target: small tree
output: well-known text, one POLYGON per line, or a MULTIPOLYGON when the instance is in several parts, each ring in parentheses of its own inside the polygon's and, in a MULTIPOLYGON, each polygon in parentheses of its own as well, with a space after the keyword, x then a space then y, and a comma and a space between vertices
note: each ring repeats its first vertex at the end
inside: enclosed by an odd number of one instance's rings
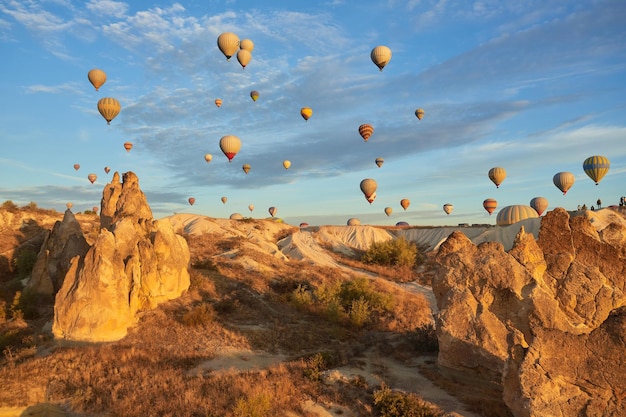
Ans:
POLYGON ((374 242, 363 256, 361 260, 365 263, 370 264, 375 264, 391 266, 404 266, 411 267, 415 265, 417 258, 417 254, 418 250, 416 245, 402 237, 396 239, 392 239, 384 242, 374 242))

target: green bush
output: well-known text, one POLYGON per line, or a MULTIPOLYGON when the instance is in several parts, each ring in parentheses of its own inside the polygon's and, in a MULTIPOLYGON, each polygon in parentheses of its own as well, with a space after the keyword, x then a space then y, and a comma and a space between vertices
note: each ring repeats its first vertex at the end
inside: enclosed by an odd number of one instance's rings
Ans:
POLYGON ((212 306, 208 304, 202 304, 192 308, 192 309, 183 315, 182 321, 185 325, 192 326, 203 326, 212 323, 216 317, 216 313, 212 306))
POLYGON ((361 261, 368 264, 373 264, 389 266, 405 266, 412 267, 416 264, 418 251, 417 246, 413 243, 402 237, 396 239, 392 239, 384 242, 374 242, 362 257, 361 261))
POLYGON ((301 307, 306 306, 312 304, 313 298, 311 293, 304 284, 299 284, 295 290, 292 293, 291 300, 297 305, 295 306, 301 307))
POLYGON ((441 412, 435 409, 426 403, 414 394, 401 392, 392 390, 383 383, 380 389, 373 392, 374 401, 374 405, 378 407, 381 417, 438 417, 443 416, 441 412))
POLYGON ((238 398, 233 413, 235 417, 265 417, 270 415, 271 407, 271 399, 269 394, 265 393, 261 393, 247 397, 238 398))
POLYGON ((353 300, 349 312, 349 316, 351 323, 358 327, 361 327, 370 320, 370 306, 368 301, 363 297, 361 297, 357 300, 353 300))
POLYGON ((19 207, 9 199, 2 204, 1 208, 9 212, 17 212, 19 209, 19 207))
POLYGON ((367 301, 369 305, 373 310, 381 312, 385 311, 389 312, 393 311, 395 300, 392 294, 377 291, 373 288, 369 279, 365 277, 356 277, 351 280, 342 283, 340 288, 339 295, 342 304, 346 310, 350 309, 354 301, 362 298, 367 301))

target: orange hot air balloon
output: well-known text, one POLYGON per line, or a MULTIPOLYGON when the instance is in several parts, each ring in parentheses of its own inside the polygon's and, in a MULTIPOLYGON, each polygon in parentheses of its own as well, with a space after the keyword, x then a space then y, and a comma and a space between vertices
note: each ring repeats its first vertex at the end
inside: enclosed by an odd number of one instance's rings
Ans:
POLYGON ((133 143, 129 142, 125 142, 123 146, 124 146, 124 147, 127 152, 131 152, 130 151, 133 147, 133 143))
POLYGON ((277 212, 277 208, 272 206, 268 209, 269 213, 273 218, 277 212))
POLYGON ((188 203, 191 205, 193 205, 195 202, 196 201, 195 198, 191 197, 188 198, 188 203))
POLYGON ((220 148, 227 158, 230 163, 239 151, 241 147, 241 140, 237 136, 231 135, 225 135, 220 139, 219 144, 220 148))
POLYGON ((243 171, 247 174, 248 174, 251 168, 252 167, 248 164, 244 164, 242 167, 243 171))
POLYGON ((254 90, 250 92, 250 96, 252 99, 252 100, 256 102, 259 97, 259 92, 255 90, 254 90))
POLYGON ((400 202, 401 207, 405 210, 409 207, 410 203, 410 200, 405 198, 406 199, 402 199, 400 202))
POLYGON ((308 107, 302 107, 300 113, 301 115, 304 119, 306 122, 312 115, 312 109, 308 107))
POLYGON ((291 165, 291 162, 288 160, 284 160, 283 162, 283 166, 285 169, 289 169, 291 165))
POLYGON ((94 173, 90 173, 87 177, 89 181, 93 184, 96 180, 97 179, 97 175, 94 173))
POLYGON ((361 124, 358 129, 359 133, 366 142, 367 142, 369 138, 370 138, 374 131, 374 127, 370 124, 361 124))
POLYGON ((237 53, 237 59, 244 70, 247 65, 248 65, 252 58, 252 55, 250 51, 244 49, 240 49, 237 53))
POLYGON ((228 61, 236 53, 239 48, 240 44, 240 40, 238 36, 231 32, 224 32, 218 36, 217 41, 217 45, 219 49, 225 56, 228 61))
POLYGON ((419 108, 415 110, 415 114, 418 119, 418 120, 422 120, 423 117, 425 113, 423 109, 419 108))
POLYGON ((254 46, 254 44, 252 40, 248 39, 244 39, 240 41, 240 48, 246 50, 250 51, 248 52, 253 52, 254 46))
POLYGON ((108 174, 110 171, 110 167, 106 166, 104 168, 105 173, 108 174))
POLYGON ((222 106, 222 101, 223 103, 222 99, 218 98, 216 99, 215 100, 215 104, 218 108, 222 106))
POLYGON ((90 82, 94 87, 96 91, 105 83, 107 78, 105 72, 99 69, 94 68, 88 72, 88 78, 90 82))
POLYGON ((75 170, 79 170, 80 169, 80 165, 78 164, 74 164, 73 167, 75 170))
POLYGON ((378 67, 381 72, 385 66, 386 66, 392 57, 392 53, 390 49, 386 46, 379 45, 373 48, 370 54, 371 59, 374 64, 378 67))
POLYGON ((223 196, 222 198, 221 196, 221 200, 223 204, 226 204, 227 200, 227 197, 223 196))
POLYGON ((300 223, 299 227, 301 228, 305 228, 309 227, 309 224, 307 222, 304 222, 300 223))
POLYGON ((380 168, 383 164, 384 163, 384 159, 379 157, 375 159, 375 161, 376 165, 380 168))
POLYGON ((497 202, 496 200, 491 198, 488 198, 483 201, 483 206, 490 216, 497 207, 497 202))
POLYGON ((392 214, 393 210, 391 207, 386 207, 384 210, 385 214, 388 216, 390 216, 392 214))
POLYGON ((119 113, 121 109, 121 104, 115 99, 110 97, 106 97, 99 100, 97 104, 98 110, 102 116, 107 122, 108 125, 119 113))
POLYGON ((498 189, 499 185, 503 182, 506 177, 506 171, 504 168, 500 167, 494 167, 489 170, 488 175, 491 181, 495 184, 498 189))
POLYGON ((204 158, 207 163, 210 163, 212 159, 212 154, 207 153, 207 154, 204 155, 204 158))

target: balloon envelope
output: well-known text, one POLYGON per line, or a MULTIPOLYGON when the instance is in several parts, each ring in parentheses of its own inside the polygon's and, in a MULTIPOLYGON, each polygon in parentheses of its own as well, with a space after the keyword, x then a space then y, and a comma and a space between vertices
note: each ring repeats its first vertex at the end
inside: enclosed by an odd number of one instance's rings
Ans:
POLYGON ((544 211, 548 208, 548 201, 546 198, 542 197, 535 197, 530 200, 530 201, 529 205, 536 211, 539 216, 541 216, 544 211))
POLYGON ((491 181, 495 184, 498 189, 499 185, 503 182, 506 177, 506 171, 504 168, 500 167, 494 167, 489 170, 488 175, 491 181))
POLYGON ((106 166, 104 168, 105 173, 108 174, 110 171, 110 167, 106 166))
POLYGON ((251 203, 248 207, 248 208, 251 213, 254 209, 254 205, 252 204, 251 203))
POLYGON ((386 46, 380 45, 373 48, 370 54, 371 59, 374 64, 378 67, 381 72, 385 66, 386 66, 392 57, 392 53, 390 49, 386 46))
POLYGON ((223 103, 222 99, 218 98, 216 99, 215 100, 215 104, 218 108, 222 106, 222 101, 223 103))
POLYGON ((240 43, 239 37, 235 34, 231 32, 224 32, 218 36, 217 41, 217 45, 219 49, 225 56, 228 61, 237 51, 239 49, 240 43))
POLYGON ((283 166, 285 169, 289 169, 291 165, 291 162, 288 160, 284 160, 283 162, 283 166))
POLYGON ((556 187, 560 189, 563 193, 564 196, 574 183, 575 179, 574 175, 570 172, 560 172, 555 174, 553 178, 553 182, 556 187))
POLYGON ((97 104, 98 110, 102 116, 107 122, 108 125, 119 113, 121 109, 121 104, 115 99, 110 97, 106 97, 99 100, 97 104))
POLYGON ((400 227, 405 226, 409 226, 409 223, 405 221, 401 221, 396 223, 396 226, 400 227))
POLYGON ((252 58, 252 55, 250 51, 244 49, 240 49, 237 53, 237 59, 244 70, 247 65, 248 65, 252 58))
POLYGON ((371 124, 361 124, 358 129, 359 133, 366 142, 368 141, 368 140, 371 136, 373 134, 374 128, 371 124))
POLYGON ((125 142, 123 146, 124 146, 125 150, 129 153, 133 146, 134 145, 130 142, 125 142))
POLYGON ((410 200, 405 198, 406 199, 402 199, 400 202, 401 207, 405 210, 409 207, 410 203, 410 200))
POLYGON ((256 102, 259 97, 259 92, 255 90, 254 90, 250 92, 250 96, 252 99, 252 100, 256 102))
POLYGON ((366 198, 370 197, 371 196, 376 192, 377 188, 377 183, 374 179, 368 178, 364 179, 360 182, 360 188, 366 198))
POLYGON ((87 178, 88 178, 88 179, 92 184, 96 181, 97 177, 98 176, 94 173, 90 173, 87 178))
POLYGON ((601 180, 608 172, 610 167, 610 161, 606 157, 597 155, 595 156, 591 156, 584 160, 583 165, 584 172, 595 182, 596 186, 601 180))
POLYGON ((380 158, 376 158, 375 161, 376 165, 380 168, 383 164, 384 163, 384 159, 379 157, 380 158))
POLYGON ((221 196, 221 200, 223 204, 226 204, 227 200, 227 197, 223 196, 222 198, 221 196))
POLYGON ((483 206, 486 211, 491 215, 493 212, 497 207, 497 201, 494 199, 490 198, 483 200, 483 206))
POLYGON ((529 218, 537 218, 539 217, 536 211, 532 207, 523 205, 514 205, 510 206, 507 206, 501 209, 498 213, 496 220, 497 225, 500 226, 510 225, 529 218))
POLYGON ((80 165, 78 164, 74 164, 73 167, 75 170, 79 170, 80 169, 80 165))
POLYGON ((242 220, 244 216, 239 213, 232 213, 229 218, 232 220, 242 220))
POLYGON ((250 51, 248 52, 253 52, 254 46, 254 44, 252 40, 248 39, 244 39, 240 41, 240 48, 246 50, 250 51))
POLYGON ((212 154, 207 153, 207 154, 204 155, 204 158, 207 163, 211 162, 212 158, 212 154))
POLYGON ((391 207, 386 207, 384 210, 385 214, 388 216, 390 216, 392 214, 393 210, 391 207))
POLYGON ((269 207, 268 212, 269 210, 269 213, 273 218, 277 212, 277 208, 272 206, 273 207, 269 207))
POLYGON ((422 120, 423 116, 424 116, 425 112, 423 109, 419 108, 415 110, 415 114, 418 119, 418 120, 422 120))
POLYGON ((189 199, 188 197, 188 202, 191 206, 192 205, 195 203, 195 198, 191 197, 189 199))
POLYGON ((447 204, 444 204, 443 209, 444 212, 449 215, 453 210, 453 205, 449 203, 445 203, 447 204))
POLYGON ((310 227, 309 226, 309 224, 305 222, 301 222, 303 223, 300 223, 299 227, 302 228, 310 227))
POLYGON ((71 209, 73 207, 73 203, 70 202, 66 203, 66 205, 67 209, 71 209))
POLYGON ((251 168, 252 167, 248 164, 244 164, 242 167, 243 171, 247 174, 248 174, 251 168))
POLYGON ((96 91, 106 82, 106 73, 102 70, 95 68, 88 72, 88 78, 90 82, 94 87, 96 91))
POLYGON ((357 218, 349 218, 347 221, 347 225, 350 226, 357 226, 361 224, 360 220, 357 218))
POLYGON ((309 121, 308 120, 312 115, 312 109, 308 107, 303 107, 300 112, 305 121, 309 121))
POLYGON ((237 136, 231 135, 225 135, 220 139, 219 146, 222 151, 226 156, 230 163, 235 156, 239 151, 241 147, 241 140, 237 136))

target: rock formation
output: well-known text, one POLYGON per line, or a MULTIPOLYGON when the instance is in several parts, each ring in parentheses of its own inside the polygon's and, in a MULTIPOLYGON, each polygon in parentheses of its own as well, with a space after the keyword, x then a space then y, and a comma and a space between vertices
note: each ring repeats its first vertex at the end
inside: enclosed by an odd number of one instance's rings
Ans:
POLYGON ((439 309, 436 319, 439 348, 438 365, 444 370, 501 384, 504 401, 515 416, 547 416, 598 415, 611 416, 626 415, 626 256, 626 222, 611 223, 599 231, 585 215, 571 217, 564 209, 555 209, 543 218, 538 239, 521 229, 511 250, 507 254, 501 244, 492 242, 475 245, 462 233, 455 232, 442 244, 435 258, 440 266, 433 280, 433 288, 439 309))
POLYGON ((190 256, 187 244, 183 237, 175 234, 168 220, 154 220, 144 194, 140 189, 136 175, 130 171, 123 175, 123 182, 119 183, 119 176, 116 172, 111 183, 105 186, 101 207, 101 231, 95 242, 84 254, 76 253, 71 260, 61 286, 56 295, 54 310, 53 333, 56 338, 80 341, 114 341, 124 337, 129 326, 135 323, 137 311, 153 308, 161 302, 179 297, 189 287, 190 281, 188 270, 190 256))

